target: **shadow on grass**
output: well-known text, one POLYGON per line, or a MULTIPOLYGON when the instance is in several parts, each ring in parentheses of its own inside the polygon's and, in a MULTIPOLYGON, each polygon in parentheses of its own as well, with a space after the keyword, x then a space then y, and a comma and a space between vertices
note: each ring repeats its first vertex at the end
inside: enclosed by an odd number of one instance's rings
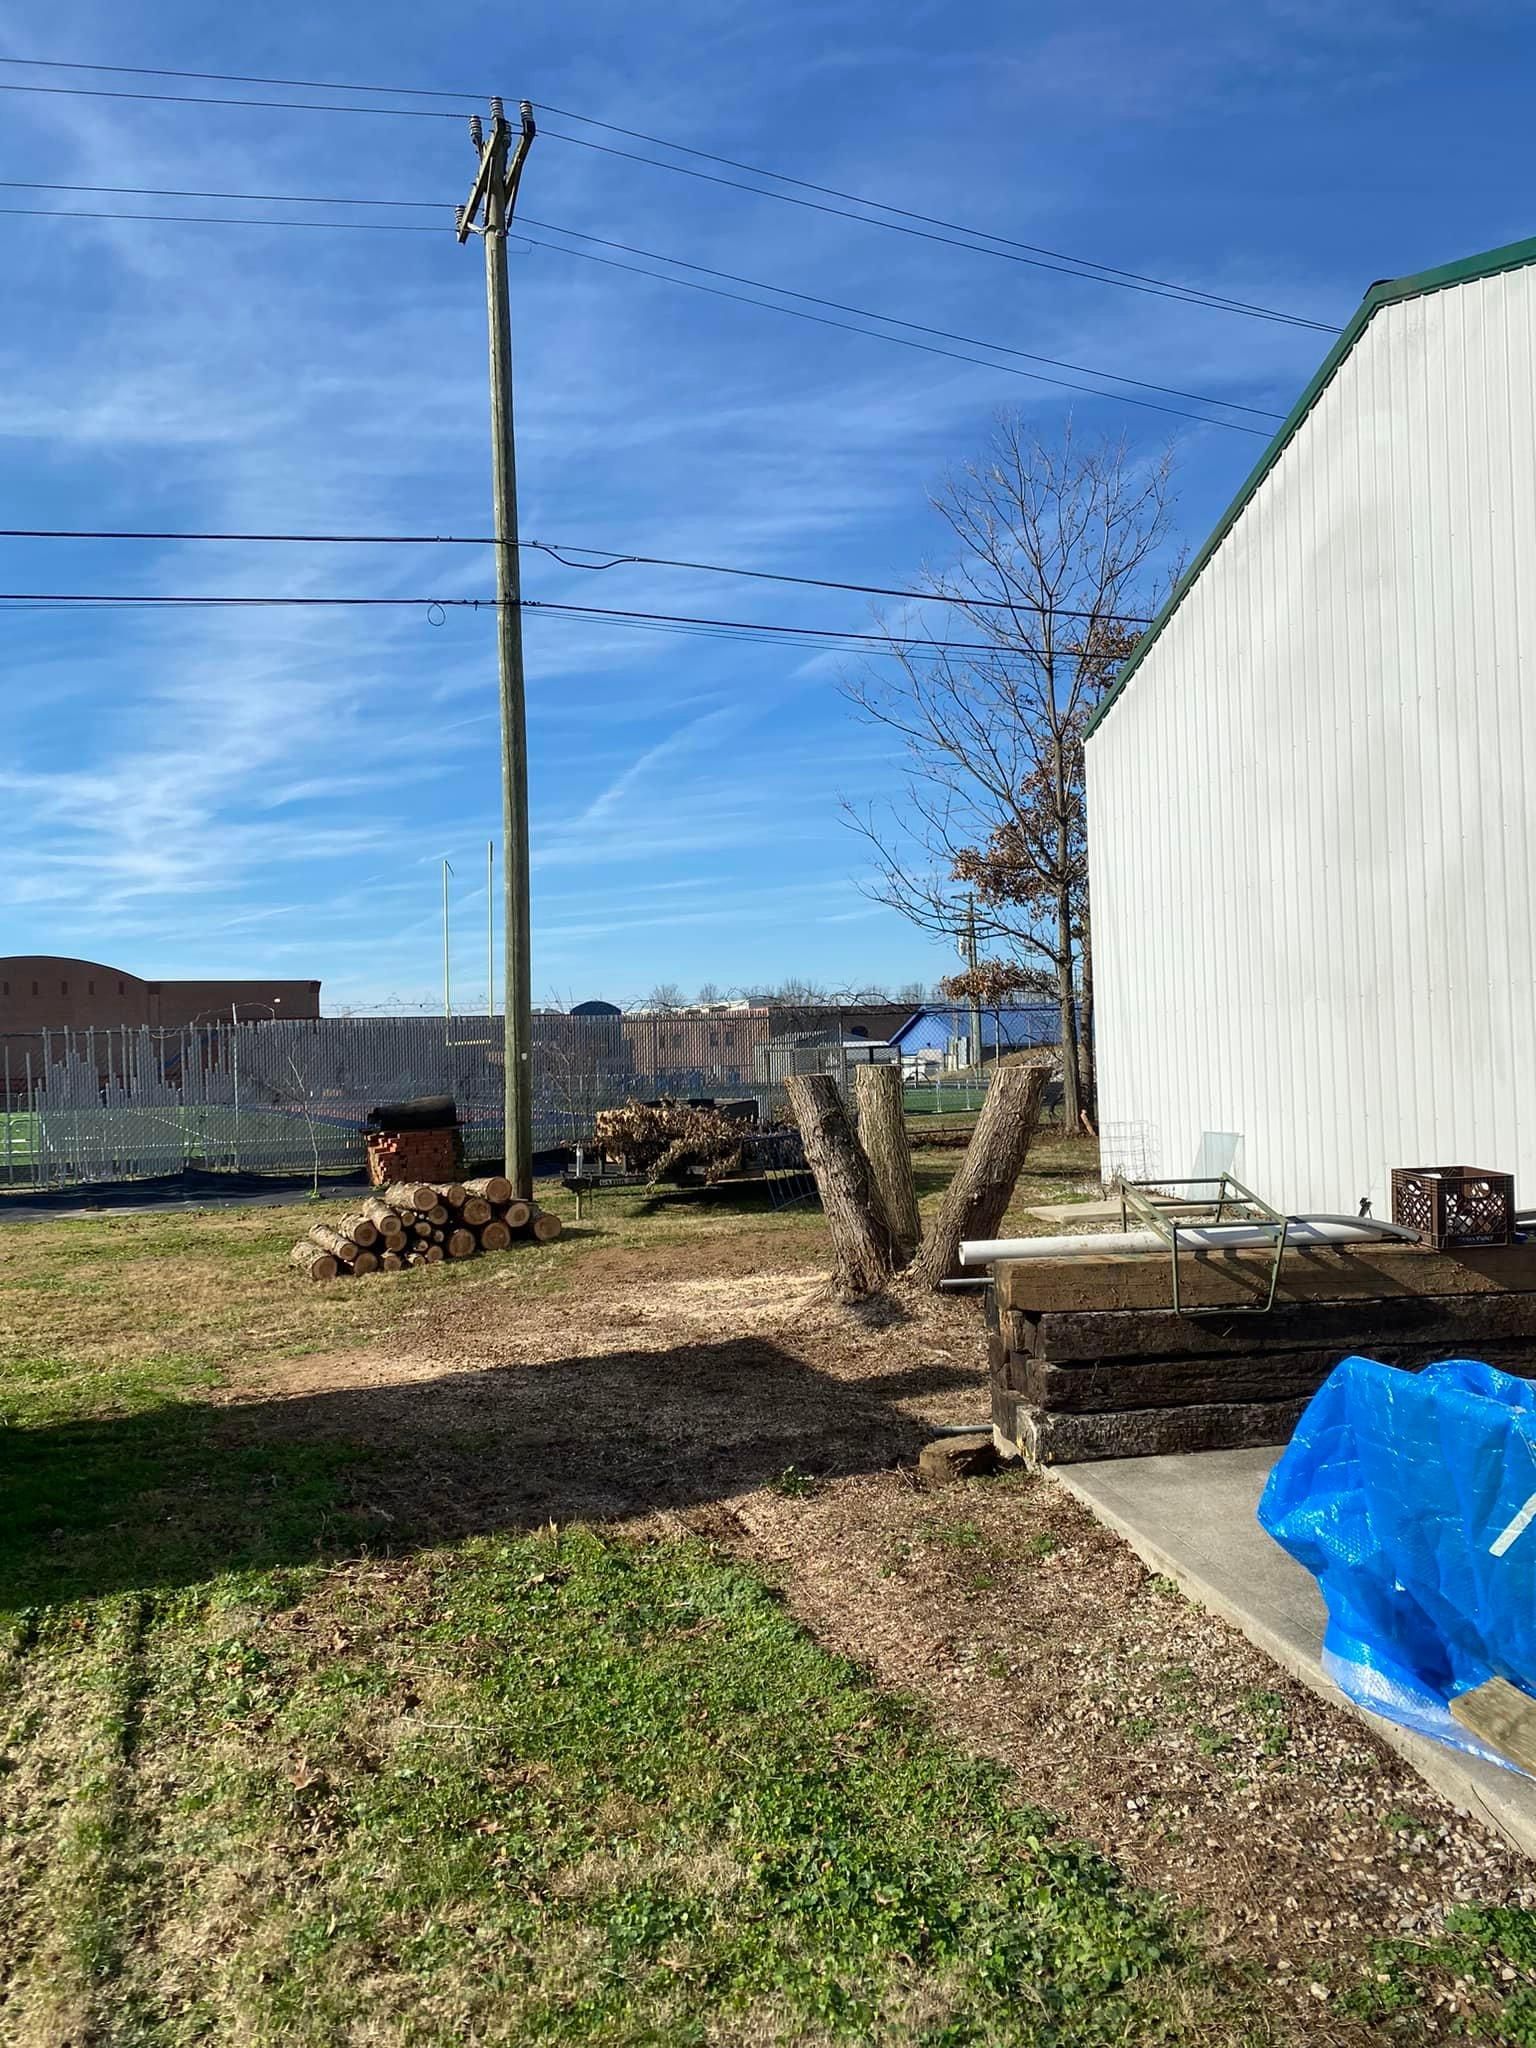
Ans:
POLYGON ((191 1583, 220 1574, 572 1521, 620 1518, 718 1501, 776 1479, 789 1468, 816 1475, 874 1470, 914 1457, 929 1433, 895 1404, 973 1381, 971 1372, 935 1362, 852 1384, 818 1372, 769 1342, 750 1339, 519 1365, 351 1388, 328 1388, 231 1407, 171 1403, 129 1416, 0 1431, 0 1606, 12 1610, 135 1588, 191 1583))

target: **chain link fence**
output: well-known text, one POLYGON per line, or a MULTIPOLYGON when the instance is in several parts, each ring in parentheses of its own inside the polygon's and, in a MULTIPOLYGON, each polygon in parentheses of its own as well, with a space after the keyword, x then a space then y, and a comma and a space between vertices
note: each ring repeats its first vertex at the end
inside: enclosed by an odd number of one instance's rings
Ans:
MULTIPOLYGON (((223 1173, 347 1173, 362 1165, 361 1132, 374 1104, 447 1092, 457 1104, 468 1157, 485 1161, 501 1157, 504 1066, 501 1018, 454 1015, 201 1023, 194 1027, 40 1031, 0 1038, 0 1189, 62 1188, 202 1170, 223 1173)), ((901 1061, 911 1113, 954 1113, 978 1107, 985 1082, 969 1068, 969 1012, 924 1011, 898 1044, 874 1037, 855 1014, 833 1009, 785 1014, 756 1009, 695 1013, 534 1014, 532 1055, 535 1144, 544 1152, 591 1142, 596 1111, 635 1098, 755 1098, 765 1124, 785 1116, 784 1082, 791 1073, 833 1072, 847 1088, 851 1066, 862 1060, 901 1061)), ((1017 1045, 1055 1043, 1054 1010, 1040 1005, 986 1014, 981 1035, 986 1057, 1017 1045)))

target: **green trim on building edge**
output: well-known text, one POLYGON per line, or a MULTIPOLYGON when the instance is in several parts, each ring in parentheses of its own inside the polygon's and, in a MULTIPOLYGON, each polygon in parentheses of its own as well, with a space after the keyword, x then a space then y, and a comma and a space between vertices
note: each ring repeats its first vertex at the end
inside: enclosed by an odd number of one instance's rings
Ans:
POLYGON ((1122 670, 1086 725, 1086 736, 1091 737, 1283 452, 1376 312, 1391 303, 1536 264, 1535 236, 1438 267, 1373 285, 1290 411, 1200 551, 1131 652, 1122 670))

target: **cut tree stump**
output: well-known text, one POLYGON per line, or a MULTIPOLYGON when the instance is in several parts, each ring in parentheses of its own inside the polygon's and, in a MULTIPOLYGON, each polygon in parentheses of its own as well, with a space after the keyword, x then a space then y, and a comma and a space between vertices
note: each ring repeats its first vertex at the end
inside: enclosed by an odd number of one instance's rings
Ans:
POLYGON ((846 1293, 855 1297, 880 1291, 891 1278, 895 1264, 893 1232, 871 1166, 853 1130, 833 1077, 823 1074, 788 1076, 786 1086, 790 1106, 799 1127, 807 1163, 815 1178, 835 1252, 839 1282, 846 1293))
POLYGON ((327 1281, 336 1278, 340 1269, 336 1257, 307 1237, 295 1244, 290 1255, 292 1263, 302 1268, 311 1281, 327 1281))
POLYGON ((954 1178, 945 1193, 917 1263, 927 1284, 936 1291, 944 1280, 959 1272, 959 1248, 963 1240, 994 1237, 1004 1216, 1033 1139, 1050 1070, 1043 1064, 995 1066, 973 1135, 954 1178))
POLYGON ((856 1070, 855 1085, 858 1113, 858 1135, 886 1209, 899 1265, 909 1263, 920 1243, 922 1234, 905 1119, 904 1090, 900 1068, 894 1063, 860 1065, 856 1070))

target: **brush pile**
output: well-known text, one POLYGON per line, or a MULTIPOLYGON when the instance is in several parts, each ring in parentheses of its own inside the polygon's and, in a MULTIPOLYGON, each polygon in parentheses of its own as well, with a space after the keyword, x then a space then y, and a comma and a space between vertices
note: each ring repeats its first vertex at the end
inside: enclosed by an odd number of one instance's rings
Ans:
POLYGON ((619 1108, 599 1110, 595 1118, 595 1138, 604 1159, 621 1164, 627 1172, 644 1175, 651 1183, 699 1178, 712 1183, 747 1171, 744 1155, 756 1134, 745 1114, 666 1098, 652 1104, 632 1100, 619 1108))
POLYGON ((394 1182, 378 1190, 332 1226, 317 1224, 292 1248, 291 1261, 315 1281, 462 1259, 506 1248, 518 1237, 547 1243, 561 1235, 562 1221, 531 1202, 514 1199, 511 1183, 499 1175, 462 1183, 394 1182))

